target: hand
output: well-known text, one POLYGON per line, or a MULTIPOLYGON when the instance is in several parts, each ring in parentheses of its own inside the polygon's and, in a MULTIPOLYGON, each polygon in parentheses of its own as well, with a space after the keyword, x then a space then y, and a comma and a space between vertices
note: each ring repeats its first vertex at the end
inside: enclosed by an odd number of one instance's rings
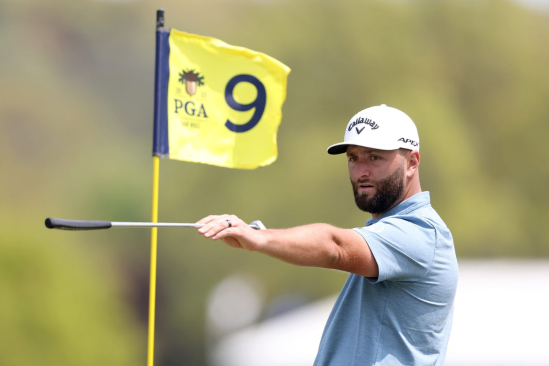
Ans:
POLYGON ((234 215, 211 215, 197 222, 204 225, 197 231, 206 238, 210 238, 214 240, 221 240, 228 245, 235 248, 241 248, 252 251, 258 250, 258 249, 264 241, 264 235, 258 230, 254 230, 246 223, 234 215))

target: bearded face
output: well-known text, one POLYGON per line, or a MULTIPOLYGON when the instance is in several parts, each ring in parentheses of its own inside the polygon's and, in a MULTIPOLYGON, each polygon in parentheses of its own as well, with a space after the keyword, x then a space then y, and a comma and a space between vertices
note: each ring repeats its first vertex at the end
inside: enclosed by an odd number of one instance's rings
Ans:
POLYGON ((377 180, 365 179, 359 179, 356 181, 351 181, 354 193, 355 201, 360 210, 374 214, 384 213, 396 203, 402 196, 404 189, 404 166, 400 165, 397 169, 386 178, 377 180), (374 192, 359 192, 359 187, 364 186, 372 186, 374 192))

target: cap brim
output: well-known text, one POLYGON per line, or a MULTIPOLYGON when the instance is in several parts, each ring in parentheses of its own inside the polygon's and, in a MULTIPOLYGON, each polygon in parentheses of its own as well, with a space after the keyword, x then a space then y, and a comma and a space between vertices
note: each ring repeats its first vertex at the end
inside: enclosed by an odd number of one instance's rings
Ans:
POLYGON ((327 152, 332 155, 336 155, 344 153, 346 153, 347 148, 349 144, 342 142, 344 143, 340 143, 332 145, 328 147, 327 152))

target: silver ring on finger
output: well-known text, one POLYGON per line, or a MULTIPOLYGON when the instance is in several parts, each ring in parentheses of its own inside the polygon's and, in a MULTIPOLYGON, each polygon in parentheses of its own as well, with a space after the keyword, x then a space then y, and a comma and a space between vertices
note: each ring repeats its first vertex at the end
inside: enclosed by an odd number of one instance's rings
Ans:
POLYGON ((228 224, 228 228, 231 228, 232 226, 232 224, 230 220, 228 219, 226 219, 226 220, 228 224))

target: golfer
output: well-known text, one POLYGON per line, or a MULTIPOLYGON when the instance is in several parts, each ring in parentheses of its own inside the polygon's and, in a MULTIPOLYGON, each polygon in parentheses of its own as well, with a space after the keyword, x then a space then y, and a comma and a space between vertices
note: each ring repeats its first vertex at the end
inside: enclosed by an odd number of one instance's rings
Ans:
POLYGON ((443 365, 452 323, 453 306, 458 277, 458 268, 452 236, 448 228, 430 204, 429 192, 422 192, 419 177, 419 136, 414 122, 400 110, 382 105, 365 109, 353 116, 346 127, 344 141, 328 148, 328 154, 346 154, 350 178, 356 203, 359 209, 373 214, 362 228, 344 229, 321 223, 277 230, 254 230, 234 215, 209 216, 198 222, 205 225, 198 230, 204 237, 222 241, 230 246, 263 253, 292 264, 336 269, 350 273, 326 324, 314 366, 385 365, 443 365))

